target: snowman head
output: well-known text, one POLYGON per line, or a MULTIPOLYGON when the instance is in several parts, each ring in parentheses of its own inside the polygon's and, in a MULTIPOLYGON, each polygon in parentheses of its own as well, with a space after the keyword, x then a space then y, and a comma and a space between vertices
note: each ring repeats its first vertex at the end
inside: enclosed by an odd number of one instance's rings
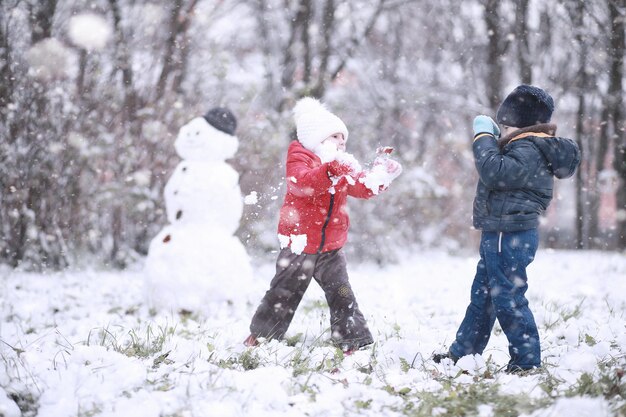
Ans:
POLYGON ((215 108, 206 113, 204 117, 198 117, 192 120, 181 128, 174 145, 177 152, 180 157, 187 160, 208 161, 222 161, 233 157, 237 151, 238 145, 238 139, 234 135, 236 127, 236 119, 228 109, 220 108, 215 108))

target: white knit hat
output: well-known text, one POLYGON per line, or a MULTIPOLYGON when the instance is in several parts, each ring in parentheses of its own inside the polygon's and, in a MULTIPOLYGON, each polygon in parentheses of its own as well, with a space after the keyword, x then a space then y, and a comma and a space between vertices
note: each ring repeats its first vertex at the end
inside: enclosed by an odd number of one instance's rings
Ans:
POLYGON ((310 97, 306 97, 299 100, 294 107, 294 119, 296 124, 297 136, 302 145, 308 149, 315 152, 323 140, 336 133, 342 133, 347 142, 348 136, 348 131, 346 126, 341 119, 332 113, 318 100, 310 97))

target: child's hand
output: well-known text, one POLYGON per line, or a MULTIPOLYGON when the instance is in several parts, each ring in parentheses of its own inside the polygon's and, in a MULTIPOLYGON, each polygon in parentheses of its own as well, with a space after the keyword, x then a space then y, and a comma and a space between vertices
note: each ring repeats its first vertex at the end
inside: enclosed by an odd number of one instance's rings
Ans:
POLYGON ((348 164, 335 160, 328 164, 328 172, 330 176, 339 177, 345 175, 354 174, 354 170, 352 166, 348 164))
POLYGON ((385 163, 385 168, 387 173, 391 174, 394 179, 402 173, 402 167, 400 163, 399 162, 392 159, 387 159, 385 163))
POLYGON ((476 116, 473 122, 473 132, 475 136, 481 133, 488 133, 494 135, 497 139, 500 135, 500 130, 497 124, 489 117, 484 115, 476 116))
POLYGON ((381 166, 384 168, 385 172, 391 175, 392 179, 394 179, 402 173, 402 167, 400 163, 394 160, 387 157, 378 157, 373 161, 373 166, 381 166))
POLYGON ((376 195, 380 192, 387 189, 393 180, 399 176, 402 172, 402 167, 400 163, 394 160, 384 156, 378 156, 373 162, 372 168, 361 178, 358 180, 376 195))

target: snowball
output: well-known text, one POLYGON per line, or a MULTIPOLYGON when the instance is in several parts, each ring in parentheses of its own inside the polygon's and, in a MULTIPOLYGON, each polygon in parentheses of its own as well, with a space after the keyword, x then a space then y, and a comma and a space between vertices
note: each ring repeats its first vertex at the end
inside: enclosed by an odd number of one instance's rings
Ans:
POLYGON ((67 140, 69 145, 79 150, 84 150, 87 146, 87 142, 86 138, 79 133, 75 132, 69 132, 67 140))
POLYGON ((70 64, 74 56, 71 51, 55 38, 46 38, 32 46, 27 53, 27 60, 30 66, 29 74, 38 79, 45 81, 60 79, 68 77, 70 64))
POLYGON ((58 154, 65 150, 65 146, 63 146, 63 144, 56 142, 54 142, 49 144, 48 149, 51 154, 58 154))
POLYGON ((132 181, 137 185, 141 187, 147 187, 150 185, 151 177, 151 171, 147 169, 136 171, 131 175, 131 177, 132 181))
POLYGON ((298 255, 302 253, 305 248, 307 244, 307 236, 306 234, 300 235, 293 235, 293 233, 290 237, 291 241, 291 250, 294 254, 298 255))
POLYGON ((374 165, 373 167, 366 175, 359 179, 363 184, 375 194, 378 194, 381 187, 384 188, 388 187, 395 178, 397 177, 397 173, 388 173, 384 165, 380 164, 381 165, 374 165))
POLYGON ((362 171, 362 167, 356 158, 352 154, 342 151, 338 151, 334 159, 343 164, 350 166, 354 172, 358 172, 362 171))
POLYGON ((105 46, 109 39, 111 34, 111 30, 110 26, 104 18, 98 15, 90 13, 83 13, 71 18, 69 22, 68 35, 72 42, 76 45, 89 51, 101 49, 105 46))
POLYGON ((251 191, 244 199, 244 204, 249 205, 253 205, 257 203, 258 201, 258 196, 256 191, 251 191))
POLYGON ((354 178, 350 175, 355 175, 361 172, 362 168, 359 162, 353 155, 343 151, 336 151, 333 155, 331 160, 335 160, 341 163, 350 167, 352 171, 352 174, 345 175, 338 177, 331 177, 332 185, 329 190, 330 194, 335 194, 336 191, 334 187, 338 183, 341 178, 345 178, 350 185, 354 185, 356 182, 354 178))
POLYGON ((593 373, 598 367, 598 358, 591 352, 578 350, 573 352, 567 352, 560 357, 559 366, 563 369, 572 370, 582 372, 593 373))
POLYGON ((280 248, 283 249, 289 246, 289 241, 290 241, 288 236, 280 234, 278 234, 279 244, 280 242, 280 248))
POLYGON ((478 354, 472 355, 466 355, 459 359, 456 365, 463 370, 468 372, 471 375, 478 375, 482 373, 486 370, 486 363, 482 356, 478 354))

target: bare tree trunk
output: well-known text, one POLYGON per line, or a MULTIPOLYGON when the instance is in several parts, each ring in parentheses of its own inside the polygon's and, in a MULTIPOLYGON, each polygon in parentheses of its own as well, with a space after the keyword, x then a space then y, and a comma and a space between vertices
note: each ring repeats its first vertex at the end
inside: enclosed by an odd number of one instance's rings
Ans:
POLYGON ((192 0, 183 11, 183 4, 182 0, 177 0, 175 3, 171 12, 171 19, 169 25, 170 29, 169 36, 166 42, 162 70, 156 88, 156 99, 159 100, 165 91, 168 79, 173 74, 171 90, 178 92, 180 90, 186 69, 189 53, 189 41, 188 32, 198 0, 192 0))
POLYGON ((115 41, 117 48, 116 64, 118 69, 122 71, 122 78, 125 95, 124 113, 126 122, 132 125, 136 120, 136 114, 139 106, 137 94, 134 89, 133 72, 127 45, 122 32, 121 21, 121 13, 119 7, 118 0, 109 0, 114 20, 115 41))
POLYGON ((300 10, 302 14, 302 20, 303 24, 301 28, 301 40, 303 47, 303 81, 304 85, 308 85, 311 79, 312 65, 312 59, 313 53, 311 44, 309 31, 310 29, 313 12, 313 8, 311 0, 301 0, 300 10))
POLYGON ((8 33, 4 32, 6 27, 4 6, 0 5, 2 8, 2 16, 0 16, 0 96, 0 121, 4 124, 6 119, 5 117, 6 107, 10 101, 12 96, 14 83, 10 64, 12 51, 8 41, 8 33))
MULTIPOLYGON (((584 176, 584 171, 581 165, 576 173, 576 216, 575 223, 576 249, 586 249, 588 244, 588 233, 586 233, 585 220, 586 216, 585 203, 587 200, 587 193, 584 184, 587 177, 584 176)), ((583 156, 586 154, 582 139, 584 134, 584 116, 585 100, 584 92, 579 92, 578 97, 578 111, 576 127, 576 134, 575 139, 583 156)))
POLYGON ((29 12, 29 18, 31 26, 31 42, 34 44, 43 39, 51 37, 53 18, 55 13, 58 0, 41 0, 28 4, 29 12))
POLYGON ((11 28, 7 20, 7 11, 4 4, 0 2, 0 65, 0 135, 4 138, 0 144, 0 194, 0 216, 2 239, 0 239, 0 260, 14 267, 19 256, 17 252, 21 245, 15 241, 17 236, 24 236, 26 224, 20 222, 21 215, 15 216, 22 212, 20 195, 25 193, 18 185, 16 180, 19 176, 16 168, 17 162, 13 157, 12 148, 15 136, 12 132, 15 128, 15 123, 8 127, 8 110, 7 106, 13 99, 13 91, 17 88, 10 62, 13 53, 9 40, 11 28))
POLYGON ((160 75, 155 88, 156 96, 157 101, 162 97, 168 78, 174 67, 174 53, 176 46, 176 42, 181 25, 179 23, 183 5, 183 0, 175 0, 171 6, 170 14, 170 18, 168 26, 168 33, 169 35, 166 41, 162 67, 160 75))
POLYGON ((297 35, 303 28, 308 27, 307 14, 307 10, 308 6, 305 4, 310 0, 299 0, 295 15, 291 20, 290 35, 285 50, 282 61, 282 69, 281 84, 285 90, 290 91, 295 81, 294 77, 297 69, 297 59, 294 54, 297 35))
MULTIPOLYGON (((579 57, 580 63, 578 74, 578 113, 576 119, 576 142, 584 158, 583 138, 585 134, 585 127, 584 129, 586 109, 585 97, 587 85, 587 73, 586 69, 587 63, 587 46, 579 33, 577 38, 580 49, 579 57)), ((583 170, 579 168, 576 173, 576 249, 583 249, 587 246, 584 234, 585 200, 586 194, 584 185, 583 170)), ((583 6, 580 2, 579 13, 581 25, 577 27, 582 28, 583 12, 583 6)))
MULTIPOLYGON (((139 106, 138 96, 134 88, 133 71, 127 45, 121 24, 122 18, 118 0, 109 0, 114 20, 114 33, 116 45, 116 60, 117 70, 121 71, 124 95, 123 125, 114 127, 116 136, 111 163, 113 171, 118 176, 123 176, 126 172, 122 160, 124 145, 127 135, 138 136, 139 128, 137 113, 139 106)), ((111 236, 113 242, 110 254, 111 261, 117 262, 124 240, 122 225, 123 219, 126 215, 126 209, 122 201, 116 201, 112 203, 111 236)), ((119 177, 112 181, 122 182, 119 177)))
POLYGON ((187 31, 181 35, 180 45, 181 45, 179 61, 177 70, 173 78, 172 85, 172 91, 178 94, 182 94, 182 85, 184 80, 187 73, 189 59, 190 45, 190 39, 189 35, 187 31))
POLYGON ((614 166, 619 178, 619 185, 617 189, 616 197, 618 248, 622 250, 626 249, 626 137, 624 133, 625 125, 624 116, 623 85, 622 81, 624 74, 624 55, 626 51, 625 38, 625 28, 626 0, 608 0, 611 30, 609 54, 611 61, 609 83, 610 120, 613 128, 614 160, 614 166))
POLYGON ((525 84, 532 84, 532 65, 528 35, 528 28, 527 21, 529 0, 516 0, 516 19, 515 26, 517 53, 521 82, 525 84))
POLYGON ((334 28, 336 4, 334 0, 326 0, 323 11, 322 29, 323 43, 323 47, 320 53, 320 63, 318 73, 317 81, 311 92, 312 96, 321 97, 324 95, 326 87, 326 82, 328 74, 328 66, 332 50, 332 46, 331 41, 334 28))
MULTIPOLYGON (((583 139, 585 135, 584 123, 586 115, 586 104, 585 95, 587 94, 588 78, 586 69, 587 63, 588 52, 586 43, 581 31, 584 21, 584 4, 578 1, 572 16, 573 25, 577 29, 575 38, 580 49, 578 54, 579 60, 578 83, 577 87, 578 91, 578 108, 576 122, 576 141, 584 157, 585 155, 585 149, 583 139)), ((585 232, 585 220, 586 216, 585 203, 587 200, 587 187, 584 187, 584 183, 589 180, 589 176, 583 177, 583 171, 582 167, 577 170, 576 177, 576 217, 575 221, 576 239, 576 249, 583 249, 587 247, 588 243, 588 237, 585 232)))
POLYGON ((588 162, 590 165, 589 170, 588 190, 586 199, 587 211, 587 226, 588 234, 587 238, 588 242, 584 248, 594 248, 601 247, 602 243, 599 221, 600 198, 599 175, 605 168, 605 161, 609 148, 609 125, 607 121, 610 116, 610 101, 607 96, 603 102, 600 118, 601 122, 594 155, 589 155, 588 162))
POLYGON ((117 266, 123 266, 123 261, 119 255, 122 248, 123 236, 123 225, 122 227, 123 219, 123 208, 120 204, 116 204, 113 208, 111 223, 112 228, 111 233, 113 239, 110 257, 111 261, 117 266))
POLYGON ((403 32, 404 21, 401 16, 396 23, 395 28, 395 39, 391 64, 392 65, 390 77, 393 84, 393 98, 392 117, 393 127, 391 133, 391 140, 390 144, 400 152, 402 145, 406 143, 409 138, 405 137, 403 130, 401 121, 402 113, 405 107, 402 102, 402 87, 399 76, 400 62, 402 58, 404 44, 403 41, 404 37, 403 32))
POLYGON ((488 68, 486 88, 490 108, 495 110, 499 105, 502 99, 501 94, 503 86, 503 64, 502 57, 508 48, 509 42, 502 30, 502 23, 499 8, 500 0, 485 0, 485 11, 484 15, 487 28, 488 38, 488 52, 487 56, 488 68))
POLYGON ((267 16, 267 8, 268 10, 267 0, 257 0, 256 5, 256 11, 257 23, 261 40, 261 48, 263 52, 265 71, 264 77, 266 78, 267 82, 265 83, 266 89, 266 95, 269 101, 270 108, 278 108, 278 104, 283 100, 275 93, 278 89, 276 78, 273 69, 273 59, 272 61, 273 50, 272 46, 274 41, 271 39, 269 19, 267 16))
MULTIPOLYGON (((58 255, 47 250, 48 241, 41 240, 51 229, 50 221, 56 208, 48 199, 48 193, 56 179, 51 174, 51 164, 46 149, 47 143, 59 138, 49 118, 50 105, 46 89, 40 82, 33 80, 28 89, 20 92, 19 98, 12 95, 3 98, 9 102, 17 101, 27 110, 20 117, 8 122, 9 126, 3 121, 7 136, 5 140, 20 148, 13 156, 15 160, 11 162, 15 171, 9 171, 9 185, 12 189, 10 199, 3 200, 2 204, 10 214, 8 232, 6 237, 8 261, 13 266, 17 266, 30 255, 40 259, 29 259, 33 261, 41 260, 45 263, 50 262, 54 265, 59 265, 63 262, 58 255)), ((32 44, 52 35, 52 26, 57 4, 57 0, 47 0, 27 4, 29 30, 32 44)), ((8 54, 12 52, 9 43, 9 34, 4 32, 9 28, 8 24, 2 27, 3 43, 8 49, 3 53, 8 54)), ((7 93, 20 86, 15 80, 9 79, 7 93)), ((4 75, 12 73, 9 60, 3 69, 4 75)))
POLYGON ((293 94, 298 69, 302 70, 302 81, 304 85, 302 91, 295 92, 295 96, 310 95, 320 98, 324 95, 328 83, 336 79, 360 45, 367 39, 385 8, 387 0, 379 0, 377 5, 362 31, 354 34, 344 49, 340 51, 336 51, 332 44, 335 16, 336 4, 335 0, 325 0, 322 16, 321 29, 318 33, 321 39, 311 39, 311 27, 315 24, 313 7, 316 3, 311 0, 299 0, 297 8, 291 20, 290 33, 287 43, 284 47, 284 53, 282 63, 281 85, 285 93, 283 99, 279 101, 277 110, 281 111, 286 104, 286 99, 293 94), (337 65, 329 69, 332 53, 340 60, 337 65), (319 62, 318 67, 313 67, 314 62, 319 62), (320 45, 319 49, 314 47, 320 45))
POLYGON ((87 61, 87 52, 84 48, 79 51, 79 58, 78 73, 76 81, 76 93, 79 98, 83 96, 85 92, 85 81, 87 61))
POLYGON ((361 34, 356 34, 352 37, 347 49, 342 55, 342 59, 338 65, 334 69, 330 71, 330 81, 335 80, 344 68, 347 63, 361 44, 371 33, 385 8, 386 0, 379 0, 377 6, 373 12, 363 30, 361 34))

